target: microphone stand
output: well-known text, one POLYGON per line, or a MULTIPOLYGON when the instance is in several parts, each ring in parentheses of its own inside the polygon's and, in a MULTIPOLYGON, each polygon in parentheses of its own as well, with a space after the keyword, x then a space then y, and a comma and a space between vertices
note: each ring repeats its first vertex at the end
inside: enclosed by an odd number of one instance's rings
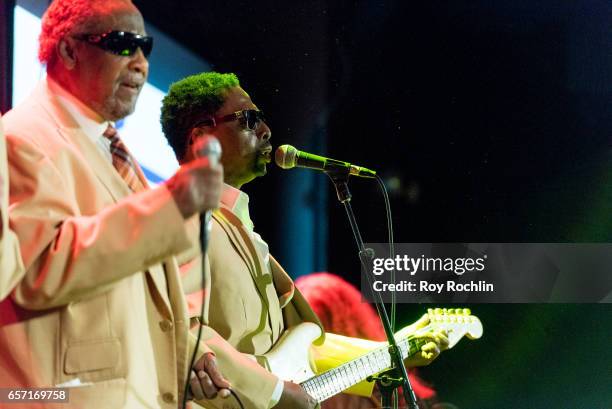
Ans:
POLYGON ((360 233, 350 201, 352 197, 348 187, 349 173, 350 169, 346 167, 324 171, 331 179, 335 187, 338 199, 344 206, 358 249, 359 258, 364 269, 370 291, 375 302, 375 306, 385 332, 388 342, 388 350, 393 368, 375 377, 370 377, 369 380, 375 380, 381 392, 383 409, 390 409, 393 395, 397 388, 401 386, 406 403, 410 409, 419 409, 414 392, 410 384, 407 372, 394 336, 381 294, 373 290, 373 275, 370 269, 375 253, 370 248, 366 249, 360 233))

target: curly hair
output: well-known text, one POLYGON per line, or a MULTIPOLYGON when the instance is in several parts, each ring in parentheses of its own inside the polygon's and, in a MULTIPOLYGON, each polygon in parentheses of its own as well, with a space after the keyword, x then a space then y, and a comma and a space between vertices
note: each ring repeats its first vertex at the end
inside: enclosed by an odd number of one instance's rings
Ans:
POLYGON ((91 21, 93 17, 104 11, 109 10, 115 5, 123 3, 133 5, 132 0, 118 0, 103 2, 92 0, 54 0, 49 6, 43 16, 42 21, 41 33, 39 37, 39 47, 38 56, 41 63, 49 65, 53 63, 56 57, 55 49, 62 38, 79 30, 85 29, 87 23, 91 21))
POLYGON ((342 278, 336 275, 328 273, 315 273, 299 277, 295 283, 319 318, 325 329, 332 332, 343 335, 381 341, 386 339, 383 329, 378 320, 378 316, 371 306, 364 301, 360 291, 342 278))
POLYGON ((177 82, 173 83, 163 101, 160 120, 163 131, 179 162, 182 162, 185 155, 189 138, 189 133, 196 123, 204 119, 212 117, 223 105, 226 91, 230 88, 241 86, 235 74, 229 73, 205 72, 187 77, 177 82))

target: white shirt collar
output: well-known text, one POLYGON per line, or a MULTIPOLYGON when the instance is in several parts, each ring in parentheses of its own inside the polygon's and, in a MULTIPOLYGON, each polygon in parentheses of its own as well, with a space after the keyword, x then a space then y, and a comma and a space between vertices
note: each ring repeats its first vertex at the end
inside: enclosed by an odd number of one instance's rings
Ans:
POLYGON ((46 78, 48 90, 56 97, 60 104, 73 118, 85 134, 95 143, 96 143, 106 130, 109 124, 113 125, 111 121, 107 121, 60 85, 48 76, 46 78))
POLYGON ((254 226, 249 213, 249 198, 247 194, 225 183, 224 185, 221 197, 221 203, 228 208, 238 217, 245 227, 251 231, 253 231, 254 226))

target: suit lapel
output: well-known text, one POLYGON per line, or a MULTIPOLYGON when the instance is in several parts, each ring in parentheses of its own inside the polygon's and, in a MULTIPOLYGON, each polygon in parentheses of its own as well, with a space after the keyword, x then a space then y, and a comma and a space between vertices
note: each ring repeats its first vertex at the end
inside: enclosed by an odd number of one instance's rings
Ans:
POLYGON ((285 271, 275 258, 270 255, 270 261, 271 273, 273 277, 274 282, 279 298, 280 307, 283 308, 291 301, 294 295, 295 290, 295 286, 293 282, 285 271))
POLYGON ((255 285, 260 296, 268 311, 269 322, 273 341, 277 340, 283 327, 282 316, 280 311, 279 300, 273 282, 273 278, 271 274, 264 274, 267 268, 257 251, 251 238, 242 223, 229 209, 223 207, 212 214, 226 232, 232 244, 246 264, 250 272, 255 285))
POLYGON ((213 217, 225 232, 236 250, 247 266, 254 279, 258 274, 258 263, 255 255, 250 250, 240 228, 242 226, 242 222, 229 210, 223 207, 213 212, 213 217))
POLYGON ((83 162, 88 164, 93 170, 99 180, 114 200, 116 202, 131 193, 126 184, 110 162, 104 156, 99 149, 89 137, 84 133, 72 117, 61 105, 57 100, 46 88, 46 84, 42 83, 37 91, 43 95, 37 100, 41 101, 43 107, 57 123, 57 130, 63 139, 76 148, 80 155, 83 162))
POLYGON ((228 236, 232 244, 239 254, 245 263, 257 287, 258 291, 267 304, 267 298, 265 295, 265 288, 261 284, 263 274, 263 270, 257 253, 250 239, 246 236, 246 232, 242 225, 241 221, 228 209, 223 207, 212 213, 213 217, 217 220, 228 236))

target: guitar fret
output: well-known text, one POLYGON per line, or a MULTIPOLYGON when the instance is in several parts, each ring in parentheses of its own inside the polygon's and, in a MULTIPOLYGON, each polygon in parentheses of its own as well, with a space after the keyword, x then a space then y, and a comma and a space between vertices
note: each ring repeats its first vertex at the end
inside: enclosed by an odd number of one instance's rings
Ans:
POLYGON ((318 377, 314 379, 316 379, 315 386, 316 384, 316 388, 319 392, 322 389, 323 385, 323 383, 320 377, 318 377))
POLYGON ((327 385, 328 387, 328 392, 330 395, 331 396, 335 395, 335 392, 336 386, 333 381, 334 379, 332 376, 331 372, 329 375, 328 373, 328 379, 330 382, 329 381, 327 385))
POLYGON ((390 361, 388 358, 388 353, 382 349, 378 350, 378 361, 379 365, 376 368, 380 371, 389 366, 390 361))
POLYGON ((357 374, 356 378, 362 379, 363 377, 364 372, 363 368, 364 368, 363 364, 362 359, 358 359, 356 362, 357 374))
MULTIPOLYGON (((388 347, 381 347, 357 359, 353 360, 302 383, 305 390, 314 398, 321 402, 345 390, 371 375, 379 373, 383 371, 391 366, 391 359, 388 351, 388 347)), ((398 343, 398 347, 401 353, 404 358, 412 354, 420 349, 419 341, 414 340, 405 339, 398 343)))
POLYGON ((369 374, 367 366, 367 360, 363 359, 360 359, 361 366, 361 370, 362 372, 360 378, 366 378, 369 374))
POLYGON ((337 380, 336 385, 338 385, 341 387, 342 387, 346 384, 346 380, 347 376, 346 369, 343 367, 339 367, 338 376, 339 379, 337 380))
POLYGON ((349 387, 353 385, 354 383, 358 381, 358 376, 355 372, 351 367, 350 364, 345 370, 346 376, 345 374, 344 381, 342 386, 342 390, 344 390, 349 387))
POLYGON ((373 370, 375 373, 378 372, 379 366, 379 358, 378 351, 375 351, 372 355, 372 366, 373 370))
POLYGON ((378 351, 375 351, 372 355, 372 360, 371 360, 373 372, 376 373, 379 371, 379 358, 378 351))
POLYGON ((359 359, 355 361, 355 373, 354 375, 355 379, 362 379, 363 372, 362 368, 363 368, 362 360, 360 359, 359 359))
POLYGON ((331 388, 330 382, 327 381, 331 378, 330 377, 328 372, 323 378, 325 382, 324 389, 325 393, 329 396, 331 388))
POLYGON ((368 359, 367 360, 370 370, 369 372, 373 374, 376 372, 376 368, 375 364, 374 357, 370 355, 368 355, 368 359))
MULTIPOLYGON (((327 384, 327 388, 328 396, 333 396, 336 394, 334 382, 328 382, 327 384)), ((328 376, 329 381, 333 380, 331 376, 328 376)))
POLYGON ((336 385, 341 384, 339 385, 343 385, 345 381, 346 376, 344 367, 339 367, 334 371, 336 375, 336 379, 334 383, 336 385))
POLYGON ((355 362, 355 370, 354 379, 358 380, 363 379, 363 366, 362 359, 357 359, 355 362))
POLYGON ((407 358, 405 357, 409 356, 410 348, 409 343, 405 340, 401 340, 403 341, 399 343, 398 346, 400 350, 402 358, 407 358))
POLYGON ((344 367, 343 368, 344 373, 343 380, 343 390, 347 388, 350 384, 351 377, 348 368, 344 367))
POLYGON ((355 373, 357 372, 355 369, 355 363, 356 362, 352 361, 348 363, 349 375, 346 379, 347 380, 345 389, 352 385, 351 381, 356 378, 355 373))

